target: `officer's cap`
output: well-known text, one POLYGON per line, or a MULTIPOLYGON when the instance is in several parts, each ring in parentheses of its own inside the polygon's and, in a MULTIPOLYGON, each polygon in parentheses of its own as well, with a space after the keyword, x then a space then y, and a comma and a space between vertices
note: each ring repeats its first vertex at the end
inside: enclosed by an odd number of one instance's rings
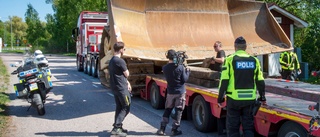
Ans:
POLYGON ((245 45, 246 44, 246 40, 241 36, 237 38, 234 43, 236 44, 234 45, 245 45))

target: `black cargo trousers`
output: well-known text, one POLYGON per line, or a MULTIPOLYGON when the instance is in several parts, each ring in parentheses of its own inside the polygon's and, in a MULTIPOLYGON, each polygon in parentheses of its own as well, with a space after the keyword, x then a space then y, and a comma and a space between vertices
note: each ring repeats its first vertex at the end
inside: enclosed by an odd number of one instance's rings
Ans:
POLYGON ((253 107, 255 102, 255 100, 233 100, 232 98, 228 97, 227 98, 227 136, 230 137, 240 137, 240 131, 239 133, 240 128, 240 124, 242 124, 243 135, 246 137, 254 137, 254 118, 252 114, 253 107))
POLYGON ((116 128, 121 128, 123 124, 122 123, 130 111, 131 99, 131 98, 130 94, 128 90, 124 90, 120 91, 114 91, 114 97, 116 105, 115 118, 115 120, 113 126, 116 128))

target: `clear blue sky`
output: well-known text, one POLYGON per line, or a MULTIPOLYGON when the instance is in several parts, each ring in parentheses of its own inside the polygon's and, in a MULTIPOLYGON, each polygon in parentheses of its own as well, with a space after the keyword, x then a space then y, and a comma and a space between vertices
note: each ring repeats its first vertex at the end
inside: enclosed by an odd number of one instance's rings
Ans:
POLYGON ((8 17, 11 16, 16 16, 20 17, 24 21, 25 16, 24 16, 26 12, 28 7, 26 6, 30 3, 33 7, 38 13, 38 16, 40 20, 45 22, 45 16, 48 14, 53 14, 52 4, 47 4, 46 5, 45 0, 0 0, 1 4, 0 5, 0 15, 1 19, 0 20, 5 21, 9 20, 8 17))

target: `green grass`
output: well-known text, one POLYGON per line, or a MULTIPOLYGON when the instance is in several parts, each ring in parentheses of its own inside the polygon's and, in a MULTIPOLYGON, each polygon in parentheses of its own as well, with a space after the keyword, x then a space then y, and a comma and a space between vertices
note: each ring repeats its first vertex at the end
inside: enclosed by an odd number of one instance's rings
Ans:
POLYGON ((62 55, 69 56, 76 56, 76 54, 74 53, 65 53, 62 55))
POLYGON ((26 51, 24 50, 2 50, 3 53, 24 53, 26 51))
MULTIPOLYGON (((4 64, 3 63, 2 59, 0 57, 0 133, 3 133, 4 133, 5 129, 7 126, 9 118, 8 117, 6 111, 6 107, 7 109, 6 103, 9 102, 9 95, 4 92, 7 91, 10 84, 9 80, 10 76, 8 73, 6 68, 4 64)), ((1 134, 0 135, 1 137, 1 134)))

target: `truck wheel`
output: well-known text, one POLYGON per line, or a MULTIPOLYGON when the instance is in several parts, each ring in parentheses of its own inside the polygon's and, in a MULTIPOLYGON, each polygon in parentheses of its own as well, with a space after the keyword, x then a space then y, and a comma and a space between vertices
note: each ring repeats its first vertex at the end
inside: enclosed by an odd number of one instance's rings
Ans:
POLYGON ((204 100, 202 96, 198 95, 194 100, 192 106, 192 114, 193 122, 197 130, 201 132, 208 132, 214 129, 214 122, 215 124, 217 120, 211 113, 211 109, 209 103, 204 100))
POLYGON ((40 94, 36 93, 38 94, 34 94, 33 97, 33 103, 34 103, 36 108, 37 108, 38 115, 42 116, 43 115, 45 114, 45 110, 44 105, 41 98, 40 94))
POLYGON ((153 82, 150 89, 150 98, 151 106, 156 109, 163 109, 164 107, 165 101, 164 97, 161 96, 158 85, 157 86, 156 82, 153 82))
POLYGON ((83 71, 83 67, 81 67, 81 60, 78 56, 77 59, 76 64, 77 66, 77 70, 80 71, 78 72, 83 71))
POLYGON ((83 62, 84 66, 83 64, 84 68, 83 66, 84 69, 83 70, 86 75, 88 72, 88 62, 86 58, 87 57, 83 58, 83 62))
POLYGON ((308 136, 307 131, 300 125, 292 121, 288 121, 284 123, 281 127, 278 133, 278 136, 281 137, 304 137, 308 136))
POLYGON ((93 57, 91 60, 91 68, 90 66, 91 71, 91 75, 94 77, 98 76, 97 75, 96 61, 93 57))
POLYGON ((90 58, 89 61, 87 63, 87 67, 88 75, 91 76, 92 74, 92 63, 90 58))
POLYGON ((96 68, 97 72, 96 70, 97 76, 98 77, 100 77, 100 71, 103 71, 101 70, 100 69, 100 64, 101 63, 97 62, 97 70, 96 68))

